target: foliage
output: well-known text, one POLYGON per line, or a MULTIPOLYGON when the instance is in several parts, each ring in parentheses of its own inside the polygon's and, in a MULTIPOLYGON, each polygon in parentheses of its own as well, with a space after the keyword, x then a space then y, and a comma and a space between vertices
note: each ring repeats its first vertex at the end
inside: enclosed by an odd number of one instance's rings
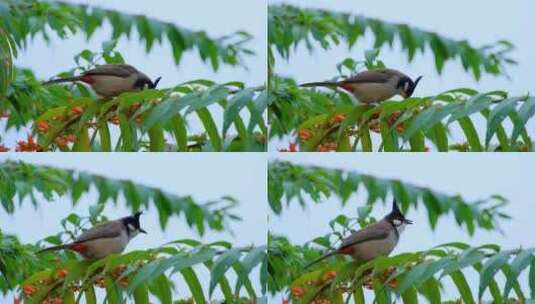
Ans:
POLYGON ((110 41, 103 43, 101 53, 85 49, 75 56, 75 68, 61 73, 60 77, 71 76, 92 68, 100 62, 115 64, 124 62, 123 56, 115 50, 117 39, 130 36, 135 27, 148 53, 155 43, 170 42, 175 62, 179 64, 183 53, 196 48, 202 60, 210 62, 215 71, 222 64, 243 65, 242 55, 254 55, 245 45, 252 38, 247 32, 240 32, 219 38, 212 38, 202 31, 191 31, 172 24, 141 16, 134 16, 114 11, 60 2, 41 2, 34 0, 10 0, 0 6, 0 35, 0 53, 5 69, 0 77, 0 118, 7 118, 6 129, 14 128, 19 129, 33 124, 33 134, 25 141, 21 140, 15 151, 251 151, 266 151, 265 139, 267 132, 263 116, 267 105, 267 95, 263 87, 247 88, 240 82, 217 84, 209 80, 200 79, 187 82, 168 89, 128 93, 111 100, 94 101, 95 97, 84 85, 74 84, 69 87, 59 86, 42 86, 31 70, 11 68, 12 57, 18 49, 26 48, 29 40, 39 33, 49 41, 48 28, 56 33, 62 40, 79 31, 85 33, 88 40, 106 21, 111 24, 113 31, 110 41), (194 114, 202 127, 201 133, 188 125, 188 114, 194 114), (223 117, 214 117, 215 113, 219 113, 216 104, 223 109, 223 117))
POLYGON ((351 49, 356 44, 357 40, 369 30, 375 37, 374 48, 380 48, 386 45, 392 46, 396 36, 401 44, 403 50, 407 52, 408 60, 412 61, 418 51, 424 52, 429 47, 435 58, 436 71, 441 72, 446 61, 460 58, 465 70, 470 71, 478 80, 483 72, 498 75, 504 72, 505 65, 517 63, 507 55, 515 47, 509 42, 504 40, 477 48, 472 46, 465 40, 455 40, 444 37, 436 33, 414 28, 406 24, 395 24, 372 18, 344 13, 338 13, 325 10, 300 8, 288 5, 269 5, 268 22, 270 63, 273 67, 275 50, 284 58, 289 59, 291 48, 295 48, 303 42, 310 51, 316 46, 311 41, 317 42, 324 50, 345 41, 351 49))
POLYGON ((385 202, 390 192, 397 199, 403 210, 407 210, 411 207, 416 209, 423 204, 427 209, 430 226, 435 230, 438 218, 453 213, 458 224, 466 227, 468 232, 472 235, 476 228, 487 230, 493 230, 499 228, 499 219, 508 219, 509 217, 503 209, 507 204, 507 200, 501 196, 495 195, 489 198, 475 201, 468 201, 459 195, 450 195, 439 192, 426 187, 418 186, 395 179, 386 179, 351 171, 299 165, 281 161, 274 161, 269 164, 268 179, 268 199, 272 211, 280 215, 283 210, 284 200, 287 205, 297 200, 304 208, 308 205, 307 201, 311 200, 316 203, 321 203, 325 200, 334 197, 338 198, 343 206, 347 204, 354 194, 366 191, 367 201, 359 205, 358 212, 368 216, 379 199, 385 202))
POLYGON ((111 25, 112 29, 111 39, 115 40, 123 37, 130 38, 133 32, 137 31, 140 41, 144 43, 147 52, 151 51, 156 42, 161 44, 165 39, 171 46, 175 63, 179 64, 185 52, 196 49, 201 59, 210 63, 213 69, 217 70, 221 64, 238 65, 243 65, 242 55, 253 55, 252 51, 244 46, 252 37, 246 32, 240 31, 233 34, 217 38, 211 37, 204 31, 192 31, 169 22, 164 22, 141 15, 132 15, 117 11, 59 1, 45 2, 34 0, 7 0, 0 7, 1 24, 12 37, 16 47, 20 49, 26 47, 29 40, 40 33, 47 42, 50 38, 48 28, 61 38, 65 39, 78 32, 84 33, 88 41, 97 29, 101 28, 106 21, 111 25))
POLYGON ((39 207, 42 200, 52 201, 69 195, 75 205, 86 192, 96 190, 99 195, 98 201, 89 207, 89 215, 81 216, 75 213, 68 214, 61 222, 62 231, 44 238, 36 244, 23 244, 15 236, 7 235, 0 231, 0 292, 5 293, 15 291, 25 303, 53 303, 58 300, 68 303, 82 302, 95 303, 104 297, 107 303, 149 303, 149 297, 156 298, 162 303, 175 303, 179 301, 202 303, 211 303, 221 296, 229 303, 249 303, 253 301, 265 302, 266 279, 265 272, 267 263, 266 246, 235 247, 225 240, 206 243, 191 239, 179 239, 151 249, 138 250, 108 256, 98 260, 82 260, 71 251, 38 252, 41 248, 70 242, 90 227, 109 220, 103 213, 106 202, 110 200, 117 202, 119 196, 123 195, 132 211, 147 209, 150 204, 155 204, 159 212, 161 225, 164 230, 169 217, 183 213, 187 224, 202 235, 207 227, 217 231, 229 228, 226 222, 240 219, 230 211, 237 203, 233 198, 226 196, 219 200, 211 201, 201 205, 188 196, 182 197, 167 193, 155 187, 149 187, 125 180, 115 180, 90 174, 13 162, 0 163, 0 198, 7 213, 14 213, 14 201, 17 197, 21 204, 28 196, 35 206, 39 207), (185 291, 177 291, 177 284, 184 284, 192 298, 184 298, 185 291), (209 281, 201 281, 200 277, 209 274, 209 281), (176 299, 178 293, 182 298, 176 299))
POLYGON ((203 235, 207 228, 217 231, 223 230, 230 220, 239 220, 239 217, 231 211, 238 203, 234 198, 227 196, 209 202, 201 203, 190 196, 181 196, 163 191, 155 187, 146 186, 129 180, 117 180, 98 175, 24 163, 7 161, 0 164, 0 201, 5 211, 10 214, 14 213, 16 199, 21 204, 30 200, 35 207, 40 207, 39 201, 44 200, 52 202, 59 197, 70 197, 74 206, 81 200, 83 195, 92 190, 96 190, 98 194, 98 204, 103 206, 110 201, 116 205, 121 196, 125 198, 126 205, 134 212, 149 209, 151 205, 157 209, 162 229, 165 229, 170 217, 183 215, 189 227, 196 229, 199 234, 203 235))
POLYGON ((299 88, 293 80, 273 76, 270 88, 269 120, 271 125, 270 137, 296 136, 300 151, 383 151, 387 152, 402 151, 424 152, 430 150, 430 146, 439 151, 469 151, 473 152, 492 151, 533 151, 533 139, 528 130, 527 125, 535 114, 535 98, 527 96, 511 97, 504 91, 482 92, 467 88, 454 89, 434 96, 408 98, 402 101, 386 101, 376 105, 359 104, 353 96, 345 92, 337 91, 330 93, 317 90, 306 90, 299 88), (464 141, 458 141, 450 135, 453 131, 460 131, 464 136, 464 141))
POLYGON ((532 297, 535 291, 535 285, 530 285, 531 293, 526 296, 518 281, 521 273, 529 269, 530 277, 535 271, 535 248, 507 250, 502 250, 498 245, 490 244, 474 247, 459 242, 443 244, 425 251, 404 253, 389 257, 381 257, 367 263, 349 262, 340 257, 316 266, 313 271, 303 272, 303 267, 309 262, 319 257, 320 253, 307 245, 302 247, 290 244, 284 237, 272 236, 269 251, 270 284, 269 289, 272 293, 283 290, 283 284, 288 284, 288 291, 294 303, 308 303, 312 300, 328 299, 335 303, 344 303, 343 299, 357 303, 364 303, 365 290, 369 289, 371 294, 378 303, 391 303, 394 297, 401 297, 403 303, 418 303, 418 299, 426 299, 421 302, 438 303, 445 301, 443 292, 444 284, 448 284, 448 295, 455 294, 463 303, 479 303, 483 300, 490 298, 496 303, 502 303, 514 294, 521 303, 532 297), (478 284, 469 285, 468 276, 472 276, 477 273, 478 284))
POLYGON ((269 164, 268 187, 269 200, 273 211, 279 216, 282 212, 283 198, 288 205, 295 200, 305 207, 309 200, 319 203, 333 196, 340 199, 342 206, 348 202, 353 194, 364 189, 367 194, 367 203, 357 209, 357 217, 339 215, 328 223, 332 231, 325 235, 315 237, 303 245, 293 244, 286 236, 270 234, 268 238, 268 290, 272 295, 284 293, 295 303, 322 303, 327 300, 333 303, 364 303, 370 296, 378 303, 391 303, 395 297, 401 297, 403 303, 416 303, 420 302, 443 303, 445 295, 457 297, 450 303, 482 303, 490 299, 495 303, 524 303, 535 295, 534 277, 535 273, 535 248, 520 248, 506 251, 494 244, 475 246, 458 242, 442 244, 426 250, 402 253, 389 257, 381 257, 366 263, 349 261, 339 256, 332 257, 310 268, 304 267, 326 252, 338 247, 342 239, 350 233, 377 221, 371 215, 373 203, 379 199, 385 200, 389 192, 399 201, 402 209, 410 213, 411 207, 417 208, 423 205, 427 211, 431 227, 435 229, 438 218, 452 212, 458 225, 466 226, 468 234, 473 235, 475 228, 493 231, 499 230, 500 220, 510 218, 503 209, 507 200, 498 196, 485 200, 470 202, 459 196, 452 196, 397 180, 384 179, 355 172, 291 164, 287 162, 276 161, 269 164), (520 281, 529 268, 529 294, 521 286, 520 281))
POLYGON ((291 137, 291 151, 318 152, 383 151, 387 152, 400 151, 422 152, 431 150, 444 151, 519 151, 524 152, 533 151, 533 142, 526 126, 535 114, 535 100, 529 96, 512 97, 503 91, 481 92, 467 88, 458 88, 429 97, 414 97, 401 101, 390 100, 371 105, 361 103, 351 94, 343 90, 330 91, 302 88, 291 78, 284 78, 277 74, 275 66, 275 51, 284 59, 291 59, 292 50, 303 44, 311 51, 318 45, 325 50, 344 42, 351 48, 355 46, 359 38, 369 32, 375 36, 374 49, 365 52, 365 61, 356 61, 352 58, 346 58, 336 66, 340 74, 337 78, 345 78, 361 71, 381 68, 386 65, 378 59, 380 49, 387 45, 392 46, 398 40, 410 63, 418 51, 425 52, 428 48, 434 54, 436 70, 440 74, 446 62, 459 59, 465 70, 470 72, 479 80, 482 74, 503 75, 507 65, 516 64, 509 56, 514 47, 509 41, 502 41, 476 48, 465 40, 458 41, 404 24, 395 24, 376 19, 324 10, 300 8, 288 5, 274 5, 269 7, 269 79, 270 91, 269 108, 270 138, 291 137), (463 140, 459 141, 455 135, 460 133, 464 135, 463 140))
MULTIPOLYGON (((88 303, 96 303, 95 288, 105 288, 107 303, 122 303, 127 299, 136 303, 148 303, 149 293, 159 299, 161 303, 172 303, 177 282, 184 282, 196 303, 206 303, 213 298, 213 293, 218 287, 225 299, 231 303, 246 303, 245 299, 255 299, 261 296, 260 290, 255 290, 252 271, 263 266, 266 258, 266 246, 239 248, 232 248, 230 243, 221 241, 208 244, 189 239, 178 240, 153 249, 131 251, 121 255, 112 255, 96 261, 79 261, 72 253, 47 253, 42 255, 34 253, 38 246, 20 245, 15 237, 1 234, 0 252, 5 253, 0 257, 1 272, 0 287, 3 292, 14 289, 15 285, 20 284, 19 291, 21 295, 29 303, 40 303, 45 299, 62 299, 66 302, 83 299, 88 303), (209 287, 204 290, 198 275, 207 270, 211 277, 209 287), (234 287, 230 284, 233 274, 237 277, 234 287), (22 247, 24 251, 20 249, 9 247, 10 243, 22 247), (181 276, 181 280, 177 278, 177 274, 181 276)), ((46 240, 54 241, 55 237, 50 237, 46 240)))

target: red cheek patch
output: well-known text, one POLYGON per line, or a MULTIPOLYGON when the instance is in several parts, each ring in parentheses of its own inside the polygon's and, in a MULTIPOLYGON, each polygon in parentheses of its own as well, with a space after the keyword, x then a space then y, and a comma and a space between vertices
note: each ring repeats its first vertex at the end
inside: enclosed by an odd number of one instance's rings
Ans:
POLYGON ((352 255, 354 251, 352 247, 351 246, 347 246, 349 247, 342 248, 337 251, 341 254, 349 255, 352 255))
POLYGON ((88 84, 93 84, 95 83, 95 79, 92 77, 88 75, 81 77, 81 81, 82 81, 88 84))
POLYGON ((79 243, 78 243, 70 246, 69 249, 70 249, 77 252, 82 253, 86 251, 87 250, 87 246, 83 244, 79 243))
POLYGON ((353 86, 351 84, 345 83, 343 83, 339 86, 343 89, 350 92, 353 92, 353 86))

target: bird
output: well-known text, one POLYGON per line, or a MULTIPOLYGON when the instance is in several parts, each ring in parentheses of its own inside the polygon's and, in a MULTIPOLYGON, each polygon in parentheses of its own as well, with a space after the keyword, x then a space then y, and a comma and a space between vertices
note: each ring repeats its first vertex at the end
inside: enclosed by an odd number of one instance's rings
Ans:
POLYGON ((414 82, 410 77, 399 71, 394 69, 375 69, 361 72, 349 78, 339 81, 331 81, 304 83, 299 86, 303 87, 339 87, 353 94, 360 102, 368 104, 373 103, 378 103, 386 100, 398 94, 404 98, 411 97, 418 83, 423 76, 418 76, 414 82))
POLYGON ((366 262, 370 261, 380 256, 388 256, 396 246, 399 240, 400 235, 407 224, 413 224, 413 222, 405 217, 400 210, 394 198, 392 209, 393 210, 380 221, 370 225, 358 231, 354 231, 349 236, 342 240, 341 245, 335 250, 330 251, 305 266, 305 269, 331 256, 339 254, 351 256, 355 261, 366 262))
POLYGON ((151 89, 155 89, 162 77, 159 77, 153 82, 147 75, 128 64, 105 64, 103 65, 99 65, 92 69, 86 71, 78 76, 56 79, 44 82, 43 85, 48 85, 67 82, 82 82, 89 85, 98 95, 108 99, 119 95, 125 92, 140 90, 147 88, 151 89))
POLYGON ((148 233, 140 227, 140 216, 143 212, 138 212, 133 215, 99 224, 85 231, 71 243, 51 247, 43 249, 37 252, 38 253, 60 250, 71 250, 78 253, 88 260, 99 259, 109 255, 123 252, 130 240, 140 233, 148 233))

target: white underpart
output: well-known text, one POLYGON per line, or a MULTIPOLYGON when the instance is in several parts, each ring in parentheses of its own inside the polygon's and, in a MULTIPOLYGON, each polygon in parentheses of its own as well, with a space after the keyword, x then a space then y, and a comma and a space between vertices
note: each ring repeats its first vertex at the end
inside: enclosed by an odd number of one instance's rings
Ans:
POLYGON ((91 84, 91 86, 95 92, 99 95, 103 97, 111 97, 116 96, 128 91, 132 91, 135 83, 137 79, 137 75, 134 74, 126 78, 104 75, 93 75, 92 78, 95 79, 95 83, 91 84))
POLYGON ((405 229, 407 224, 403 223, 399 224, 401 225, 396 226, 396 228, 399 234, 401 234, 404 230, 405 229))

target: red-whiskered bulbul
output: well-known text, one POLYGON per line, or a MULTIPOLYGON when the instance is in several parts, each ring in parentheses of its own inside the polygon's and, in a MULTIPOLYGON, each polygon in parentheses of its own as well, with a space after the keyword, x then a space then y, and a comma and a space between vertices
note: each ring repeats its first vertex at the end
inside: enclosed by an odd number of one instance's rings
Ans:
POLYGON ((339 254, 349 255, 355 260, 365 262, 372 260, 380 256, 386 256, 390 254, 398 243, 400 235, 407 224, 413 224, 411 220, 406 219, 400 210, 395 199, 393 203, 392 211, 380 221, 370 225, 361 230, 353 232, 351 235, 342 240, 342 243, 338 249, 328 252, 319 258, 305 266, 306 268, 323 260, 331 256, 339 254))
POLYGON ((414 81, 402 72, 392 69, 379 69, 361 72, 347 79, 339 81, 334 81, 316 82, 301 84, 302 87, 315 87, 319 86, 326 87, 340 87, 352 93, 360 102, 367 103, 376 103, 384 101, 396 95, 400 95, 405 98, 411 97, 418 83, 423 76, 420 76, 414 81))
POLYGON ((85 231, 77 238, 73 242, 40 250, 38 253, 65 249, 72 250, 80 254, 87 259, 98 259, 116 253, 121 253, 125 248, 131 239, 139 233, 147 233, 140 226, 140 218, 141 212, 134 213, 134 215, 99 224, 85 231))
POLYGON ((142 72, 130 65, 126 64, 103 64, 105 65, 100 65, 93 69, 84 72, 82 75, 73 77, 57 79, 49 81, 43 83, 43 85, 47 85, 66 82, 82 82, 88 84, 99 95, 106 98, 109 98, 117 96, 125 92, 145 89, 146 88, 155 89, 161 78, 160 76, 153 82, 142 72))

